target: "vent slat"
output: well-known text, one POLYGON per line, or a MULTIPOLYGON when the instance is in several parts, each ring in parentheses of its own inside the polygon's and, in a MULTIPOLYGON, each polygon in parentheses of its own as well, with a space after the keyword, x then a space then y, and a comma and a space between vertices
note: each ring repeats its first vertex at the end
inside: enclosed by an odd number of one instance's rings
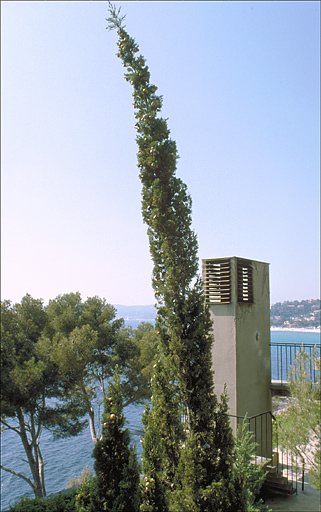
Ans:
POLYGON ((206 302, 210 304, 230 303, 231 299, 231 279, 230 260, 217 260, 213 261, 209 260, 203 260, 203 273, 202 271, 205 297, 206 302))
POLYGON ((253 280, 252 265, 251 263, 238 260, 237 265, 237 285, 238 289, 237 294, 238 298, 238 302, 249 303, 253 303, 253 280))

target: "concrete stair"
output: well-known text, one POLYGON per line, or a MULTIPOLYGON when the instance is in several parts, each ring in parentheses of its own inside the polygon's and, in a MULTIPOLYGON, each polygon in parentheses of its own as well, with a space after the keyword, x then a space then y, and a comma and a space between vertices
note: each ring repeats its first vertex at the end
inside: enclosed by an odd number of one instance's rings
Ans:
POLYGON ((272 460, 265 464, 263 469, 267 472, 266 478, 264 484, 267 489, 277 492, 292 495, 296 493, 296 491, 286 477, 282 473, 281 471, 278 471, 278 452, 273 452, 272 456, 272 460))
POLYGON ((287 479, 287 478, 283 476, 281 472, 276 472, 276 467, 274 471, 274 467, 272 467, 274 472, 273 472, 271 473, 269 469, 264 483, 266 487, 270 490, 276 491, 281 493, 290 494, 295 494, 295 490, 292 485, 287 479))

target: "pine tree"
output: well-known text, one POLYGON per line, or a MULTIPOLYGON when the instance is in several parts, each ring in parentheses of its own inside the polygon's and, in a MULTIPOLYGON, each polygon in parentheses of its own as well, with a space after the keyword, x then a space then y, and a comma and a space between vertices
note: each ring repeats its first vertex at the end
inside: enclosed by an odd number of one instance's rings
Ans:
POLYGON ((96 492, 94 493, 94 506, 93 510, 107 510, 110 512, 136 512, 139 508, 139 469, 136 456, 136 450, 130 446, 130 435, 128 429, 124 429, 125 419, 123 413, 123 401, 121 393, 119 373, 116 371, 114 383, 109 385, 108 396, 104 402, 103 426, 102 437, 96 444, 93 452, 95 459, 94 467, 97 475, 96 486, 96 492))
MULTIPOLYGON (((212 510, 209 497, 202 497, 205 490, 214 483, 230 478, 230 469, 232 448, 230 430, 225 407, 219 407, 213 385, 213 374, 211 368, 212 327, 208 309, 205 305, 202 283, 198 276, 197 239, 192 227, 192 203, 185 184, 175 174, 178 157, 176 143, 171 139, 166 120, 157 116, 162 107, 162 97, 155 94, 158 88, 150 82, 150 74, 144 58, 138 54, 139 49, 134 39, 129 36, 123 25, 124 18, 109 2, 108 28, 118 30, 118 55, 126 69, 125 78, 133 87, 133 93, 136 122, 138 151, 138 164, 142 186, 142 217, 147 226, 151 256, 154 264, 152 283, 158 305, 156 323, 159 339, 159 360, 156 366, 152 386, 153 397, 151 411, 146 411, 145 420, 146 436, 144 442, 143 463, 147 489, 141 510, 179 510, 179 496, 190 496, 185 510, 212 510), (179 421, 182 414, 186 417, 185 424, 179 421)), ((212 499, 218 494, 211 490, 212 499)))

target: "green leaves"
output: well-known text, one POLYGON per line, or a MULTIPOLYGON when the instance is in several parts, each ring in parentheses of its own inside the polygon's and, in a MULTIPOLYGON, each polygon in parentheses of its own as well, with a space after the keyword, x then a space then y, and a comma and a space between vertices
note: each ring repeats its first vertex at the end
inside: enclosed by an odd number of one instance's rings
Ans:
POLYGON ((80 292, 61 295, 58 295, 54 300, 50 300, 46 310, 49 320, 49 324, 45 331, 49 336, 56 332, 58 332, 64 335, 69 335, 72 330, 81 325, 82 304, 80 292))
POLYGON ((117 12, 116 8, 114 4, 113 6, 111 2, 108 2, 109 7, 110 17, 106 20, 108 23, 107 29, 110 31, 116 29, 120 29, 123 27, 122 23, 125 19, 125 15, 120 17, 120 13, 121 9, 120 7, 117 12))
POLYGON ((320 445, 321 420, 320 411, 320 358, 317 358, 315 349, 311 355, 307 354, 302 347, 297 353, 295 362, 290 372, 290 385, 291 401, 286 409, 277 413, 279 442, 282 448, 288 450, 300 457, 302 463, 310 466, 312 470, 312 475, 314 482, 320 482, 321 468, 319 451, 320 445), (310 372, 315 370, 319 372, 319 382, 312 386, 310 372))
MULTIPOLYGON (((46 361, 42 359, 37 349, 37 345, 42 332, 47 324, 47 316, 41 300, 33 299, 30 295, 26 295, 19 304, 12 305, 9 301, 1 302, 1 423, 7 428, 11 428, 19 435, 24 447, 31 472, 33 481, 18 472, 13 473, 28 482, 37 496, 45 496, 45 488, 42 469, 42 458, 39 446, 39 438, 42 426, 42 418, 46 405, 46 397, 53 392, 53 380, 46 361), (18 426, 14 428, 6 421, 7 417, 14 418, 18 426)), ((5 468, 6 471, 12 472, 11 468, 5 468)))
POLYGON ((21 397, 23 397, 27 400, 34 394, 34 390, 42 387, 42 381, 45 368, 45 363, 41 361, 35 361, 35 357, 31 357, 28 361, 24 361, 20 366, 16 366, 10 373, 10 377, 12 380, 12 384, 21 397))
POLYGON ((39 358, 36 348, 39 337, 47 322, 47 317, 41 300, 32 299, 31 295, 26 295, 19 304, 12 305, 8 300, 1 303, 1 402, 11 405, 13 415, 15 406, 22 406, 27 410, 35 407, 35 401, 39 396, 43 397, 43 392, 46 385, 46 363, 39 358))
POLYGON ((128 429, 123 430, 125 419, 123 415, 123 401, 118 366, 115 370, 114 382, 109 385, 107 396, 104 401, 104 406, 102 438, 96 444, 94 450, 95 463, 94 465, 97 476, 97 494, 95 498, 99 504, 97 510, 109 510, 113 512, 121 510, 132 512, 138 511, 139 505, 138 489, 139 479, 139 470, 134 449, 130 447, 130 437, 128 429))
POLYGON ((48 306, 49 325, 39 343, 39 351, 58 371, 61 384, 61 400, 67 401, 67 397, 80 393, 88 414, 93 441, 99 439, 99 425, 95 416, 95 411, 104 397, 107 380, 113 377, 117 364, 122 378, 121 384, 123 399, 126 405, 133 402, 140 403, 150 396, 149 387, 149 382, 143 374, 144 365, 150 365, 153 355, 153 351, 145 355, 145 362, 140 360, 140 345, 136 342, 135 331, 129 328, 125 328, 123 319, 116 319, 116 309, 98 296, 89 298, 83 303, 79 293, 60 296, 50 302, 48 306))
POLYGON ((247 418, 246 415, 241 424, 238 425, 237 434, 234 452, 234 465, 233 470, 234 478, 239 480, 242 485, 244 495, 248 509, 254 512, 262 509, 260 503, 254 505, 264 481, 266 474, 263 469, 264 463, 258 464, 253 463, 252 459, 255 455, 256 445, 254 435, 249 429, 247 418))
POLYGON ((17 425, 13 430, 19 435, 24 447, 34 481, 27 479, 36 494, 41 497, 45 494, 42 461, 39 445, 40 435, 43 427, 51 431, 55 437, 67 437, 77 435, 89 424, 94 442, 99 436, 95 422, 95 405, 99 392, 103 398, 107 379, 112 377, 118 363, 122 382, 120 387, 124 403, 140 402, 150 396, 149 387, 150 366, 155 350, 156 337, 152 325, 142 327, 137 338, 134 330, 124 328, 124 321, 116 318, 116 309, 98 296, 89 298, 83 303, 78 292, 58 296, 44 308, 42 301, 26 295, 19 304, 12 305, 10 301, 2 301, 1 306, 1 421, 5 428, 11 428, 6 418, 15 418, 17 425))
POLYGON ((84 325, 81 327, 77 327, 72 331, 68 337, 63 336, 59 334, 53 337, 52 344, 52 359, 57 365, 61 376, 73 374, 77 379, 77 376, 83 375, 89 362, 92 358, 97 341, 97 334, 89 325, 84 325))

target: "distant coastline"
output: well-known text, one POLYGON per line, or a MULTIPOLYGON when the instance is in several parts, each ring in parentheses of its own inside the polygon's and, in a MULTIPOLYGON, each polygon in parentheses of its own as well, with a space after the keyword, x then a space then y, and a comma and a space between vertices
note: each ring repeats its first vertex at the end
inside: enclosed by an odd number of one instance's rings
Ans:
POLYGON ((321 331, 320 328, 300 328, 282 327, 277 327, 271 326, 270 330, 273 331, 279 331, 298 332, 311 333, 319 333, 320 335, 321 331))

